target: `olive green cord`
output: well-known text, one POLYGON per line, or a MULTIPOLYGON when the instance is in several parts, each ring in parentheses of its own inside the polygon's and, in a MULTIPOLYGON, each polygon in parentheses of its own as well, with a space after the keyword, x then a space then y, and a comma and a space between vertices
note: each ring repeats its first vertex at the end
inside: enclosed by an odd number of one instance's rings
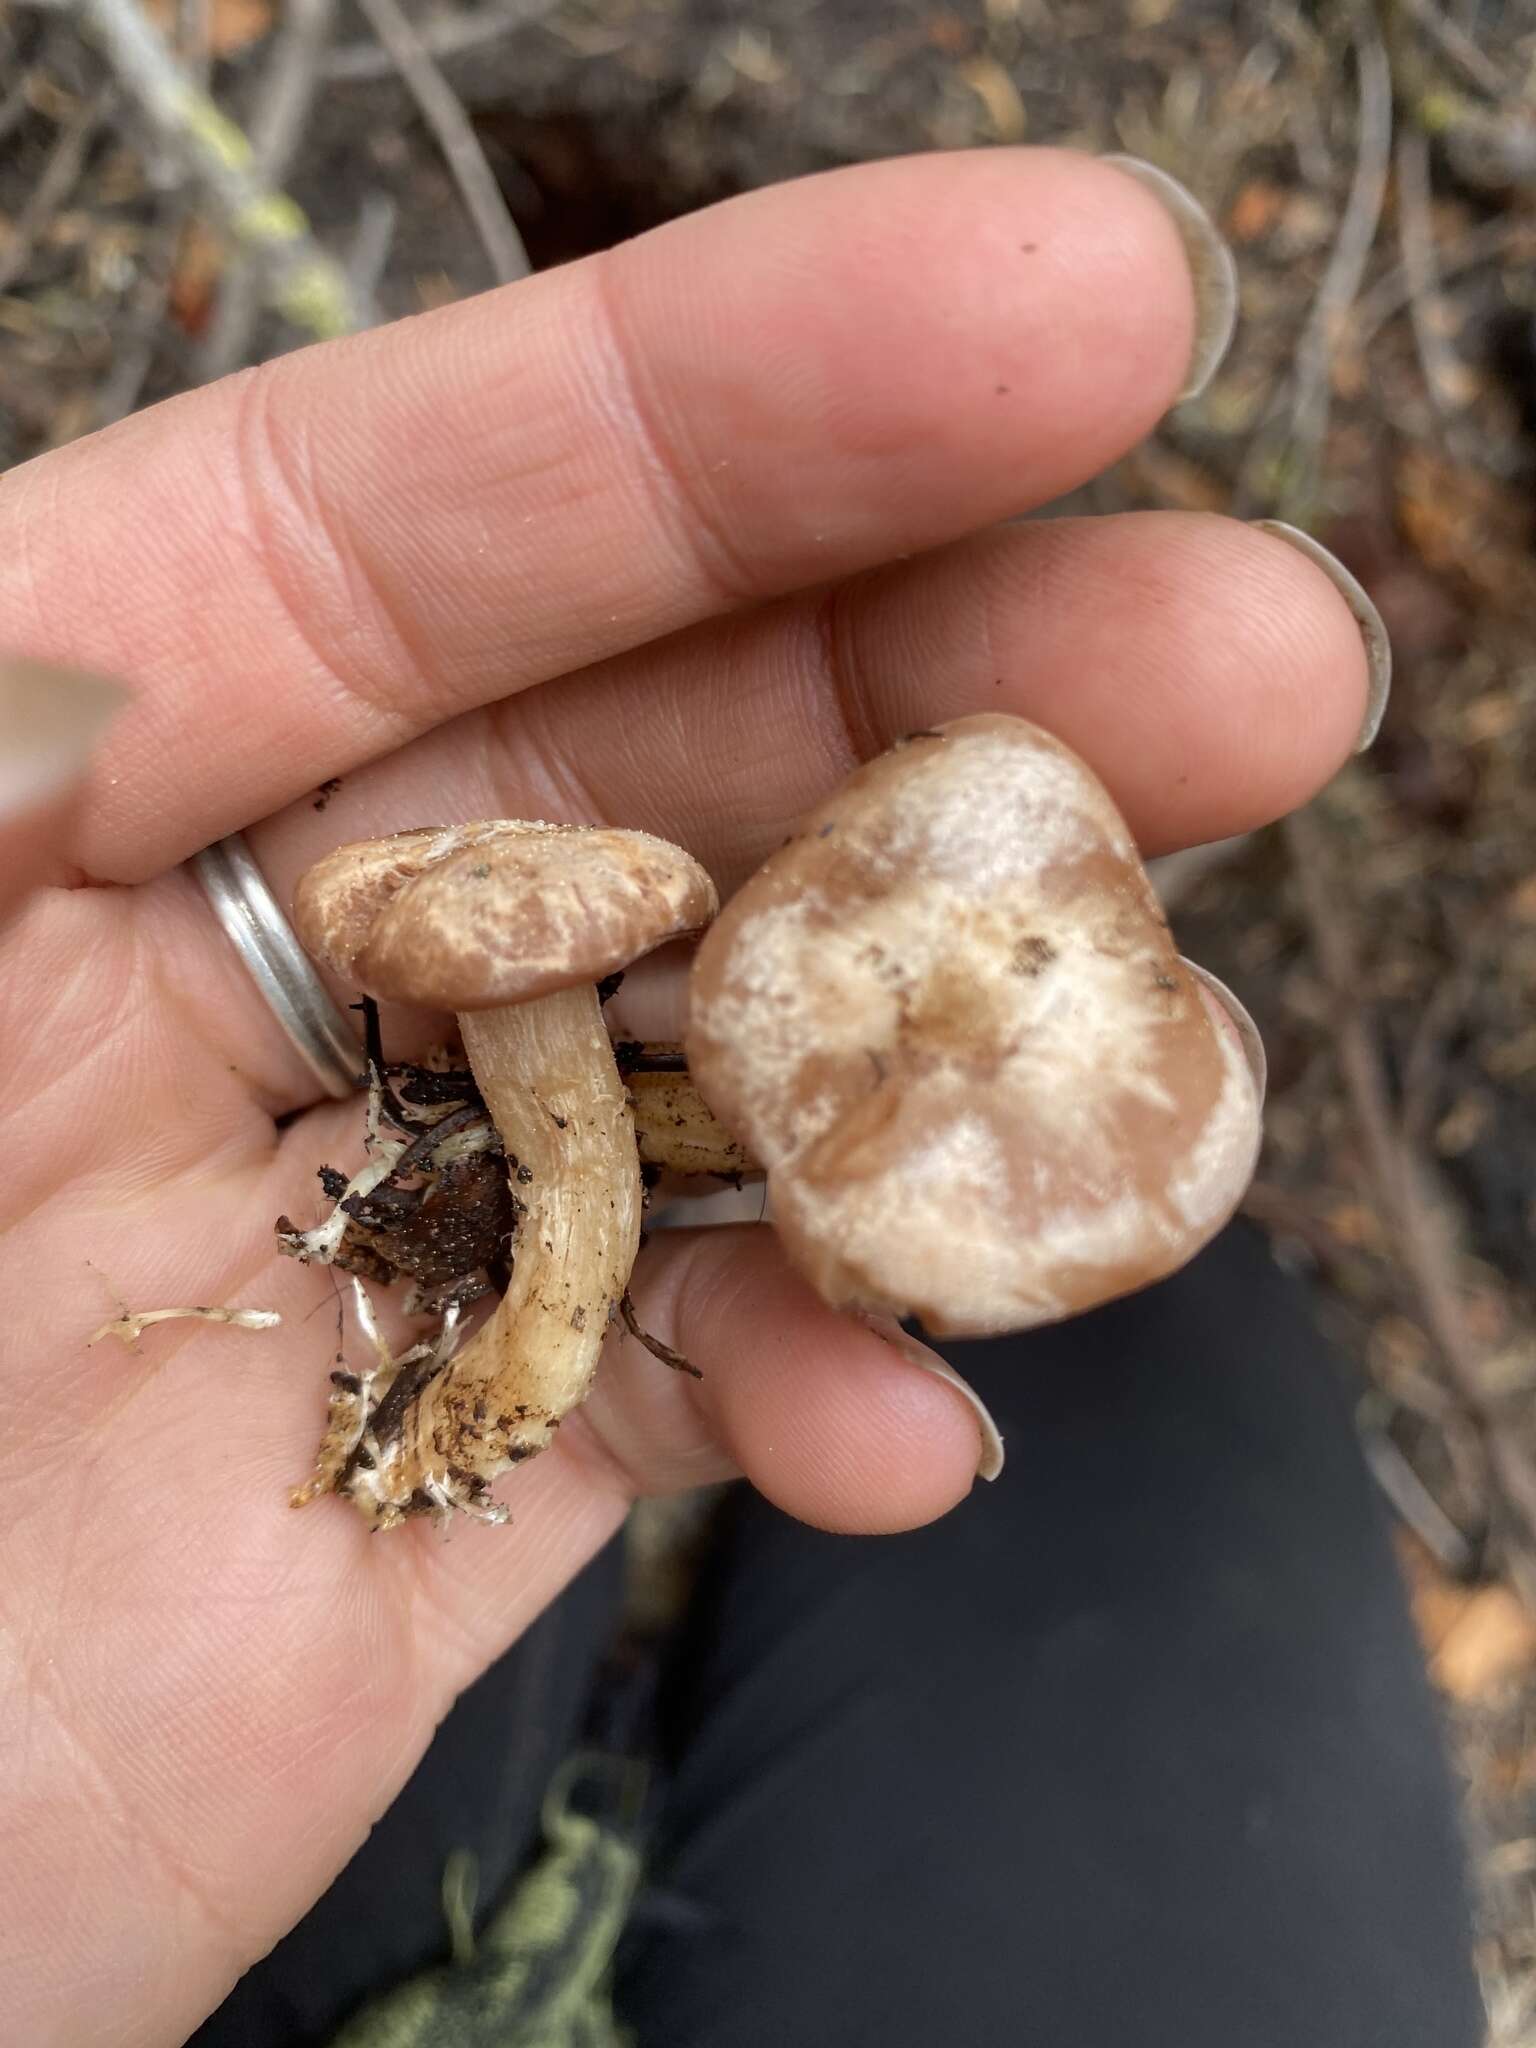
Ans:
POLYGON ((609 1981, 614 1953, 640 1877, 640 1851, 631 1829, 643 1798, 647 1773, 631 1759, 582 1752, 566 1760, 552 1782, 542 1810, 546 1850, 477 1938, 470 1930, 475 1882, 473 1859, 457 1851, 445 1871, 444 1898, 457 1960, 419 1976, 374 2000, 336 2037, 332 2048, 625 2048, 628 2038, 613 2018, 609 1981), (620 1809, 617 1828, 576 1810, 579 1793, 597 1781, 605 1787, 605 1805, 620 1809))

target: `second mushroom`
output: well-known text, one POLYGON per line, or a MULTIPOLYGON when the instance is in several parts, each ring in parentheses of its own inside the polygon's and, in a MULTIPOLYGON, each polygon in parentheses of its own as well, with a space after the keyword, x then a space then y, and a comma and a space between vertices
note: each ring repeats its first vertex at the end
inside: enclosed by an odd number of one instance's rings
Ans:
MULTIPOLYGON (((472 1074, 505 1149, 514 1216, 508 1285, 494 1313, 462 1349, 391 1362, 386 1388, 372 1375, 339 1374, 319 1486, 349 1495, 375 1528, 455 1508, 499 1520, 489 1489, 496 1475, 539 1450, 588 1389, 611 1317, 625 1297, 638 1244, 642 1195, 633 1117, 602 1014, 597 983, 663 943, 707 925, 718 904, 710 877, 684 850, 642 832, 503 822, 412 832, 342 847, 306 873, 295 896, 295 926, 312 955, 370 995, 456 1012, 472 1074)), ((335 1250, 323 1231, 293 1235, 287 1248, 306 1258, 335 1250)))

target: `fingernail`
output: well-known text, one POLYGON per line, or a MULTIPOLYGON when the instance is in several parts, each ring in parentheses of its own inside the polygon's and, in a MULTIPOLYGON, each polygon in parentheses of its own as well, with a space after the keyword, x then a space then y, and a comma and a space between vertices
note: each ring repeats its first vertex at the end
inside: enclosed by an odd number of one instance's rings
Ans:
POLYGON ((1328 577, 1353 614, 1364 641, 1368 664, 1368 701, 1364 722, 1354 751, 1365 751, 1377 737, 1390 695, 1392 676, 1392 651, 1389 637, 1379 610, 1357 578, 1331 552, 1306 531, 1281 521, 1266 518, 1251 523, 1299 551, 1328 577))
POLYGON ((120 685, 99 676, 24 660, 0 660, 0 815, 25 813, 64 793, 85 772, 94 744, 129 695, 120 685))
POLYGON ((1229 988, 1207 969, 1186 958, 1181 962, 1205 989, 1233 1024, 1245 1054, 1253 1078, 1258 1104, 1262 1109, 1267 1089, 1267 1057, 1260 1033, 1250 1014, 1229 988))
POLYGON ((895 1318, 887 1315, 864 1314, 857 1319, 906 1360, 949 1385, 967 1401, 976 1417, 980 1439, 977 1476, 986 1481, 994 1481, 1004 1469, 1005 1450, 1002 1436, 992 1415, 972 1386, 939 1354, 910 1335, 895 1318))
POLYGON ((1130 155, 1114 153, 1102 159, 1136 181, 1165 207, 1181 237, 1193 283, 1196 305, 1196 333, 1190 366, 1178 402, 1196 397, 1205 390, 1228 351, 1237 321, 1238 293, 1236 265, 1229 246, 1204 206, 1184 185, 1153 164, 1130 155))

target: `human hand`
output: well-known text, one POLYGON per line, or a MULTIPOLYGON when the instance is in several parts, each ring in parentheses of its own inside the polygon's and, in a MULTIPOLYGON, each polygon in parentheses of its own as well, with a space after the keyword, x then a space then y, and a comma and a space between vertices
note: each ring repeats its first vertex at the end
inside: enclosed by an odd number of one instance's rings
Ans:
POLYGON ((41 2044, 175 2042, 315 1899, 413 1768, 441 1714, 618 1526, 633 1496, 743 1473, 786 1510, 836 1530, 891 1531, 942 1514, 973 1482, 976 1419, 951 1388, 812 1298, 761 1231, 662 1233, 635 1273, 643 1320, 705 1370, 697 1385, 614 1343, 592 1400, 508 1487, 514 1525, 370 1536, 340 1502, 292 1515, 286 1495, 312 1457, 335 1334, 327 1278, 274 1257, 272 1219, 312 1194, 314 1166, 355 1146, 356 1107, 321 1102, 180 862, 241 827, 278 896, 332 844, 424 822, 501 815, 630 824, 684 842, 729 891, 852 764, 905 732, 978 708, 1035 716, 1094 763, 1150 853, 1247 829, 1304 799, 1355 744, 1368 688, 1359 629, 1323 574, 1273 537, 1221 519, 1169 515, 996 527, 1097 472, 1147 431, 1180 391, 1195 344, 1195 299, 1179 236, 1159 202, 1115 168, 1070 154, 1000 151, 886 163, 743 198, 586 263, 228 381, 41 460, 0 483, 0 645, 130 679, 135 693, 101 745, 87 798, 4 842, 40 884, 0 941, 6 1438, 3 1922, 15 2038, 41 2044), (119 1297, 131 1306, 220 1301, 282 1309, 283 1328, 259 1334, 174 1323, 129 1354, 83 1343, 119 1297))

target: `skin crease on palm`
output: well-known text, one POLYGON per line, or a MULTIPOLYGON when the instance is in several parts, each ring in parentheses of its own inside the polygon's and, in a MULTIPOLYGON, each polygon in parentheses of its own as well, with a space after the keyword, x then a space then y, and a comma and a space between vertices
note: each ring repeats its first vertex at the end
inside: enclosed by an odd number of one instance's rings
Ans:
POLYGON ((1179 516, 998 527, 1099 470, 1149 430, 1179 390, 1192 344, 1192 295, 1178 238, 1153 198, 1112 168, 1075 155, 1002 150, 863 168, 733 202, 603 257, 182 399, 0 481, 0 645, 124 677, 134 697, 105 735, 81 799, 0 831, 0 867, 38 884, 2 934, 5 1567, 0 1577, 1 1998, 15 2039, 45 2045, 176 2043, 317 1896, 406 1777, 448 1705, 618 1526, 631 1497, 742 1471, 789 1511, 836 1530, 917 1526, 968 1493, 977 1449, 973 1417, 955 1393, 810 1298, 761 1231, 663 1234, 635 1282, 643 1319, 704 1369, 698 1386, 615 1344, 594 1397, 550 1451, 505 1483, 513 1525, 371 1536, 341 1502, 288 1510, 319 1430, 338 1317, 327 1277, 273 1257, 272 1219, 316 1200, 314 1166, 358 1158, 356 1106, 320 1104, 178 862, 218 834, 244 827, 280 898, 308 861, 342 839, 460 817, 519 815, 634 825, 681 840, 730 888, 853 763, 906 731, 976 708, 1037 716, 1094 763, 1150 853, 1255 826, 1307 796, 1351 749, 1366 683, 1358 631, 1327 580, 1290 548, 1235 523, 1179 516), (277 1332, 171 1324, 128 1351, 83 1340, 114 1309, 212 1301, 280 1308, 277 1332))

